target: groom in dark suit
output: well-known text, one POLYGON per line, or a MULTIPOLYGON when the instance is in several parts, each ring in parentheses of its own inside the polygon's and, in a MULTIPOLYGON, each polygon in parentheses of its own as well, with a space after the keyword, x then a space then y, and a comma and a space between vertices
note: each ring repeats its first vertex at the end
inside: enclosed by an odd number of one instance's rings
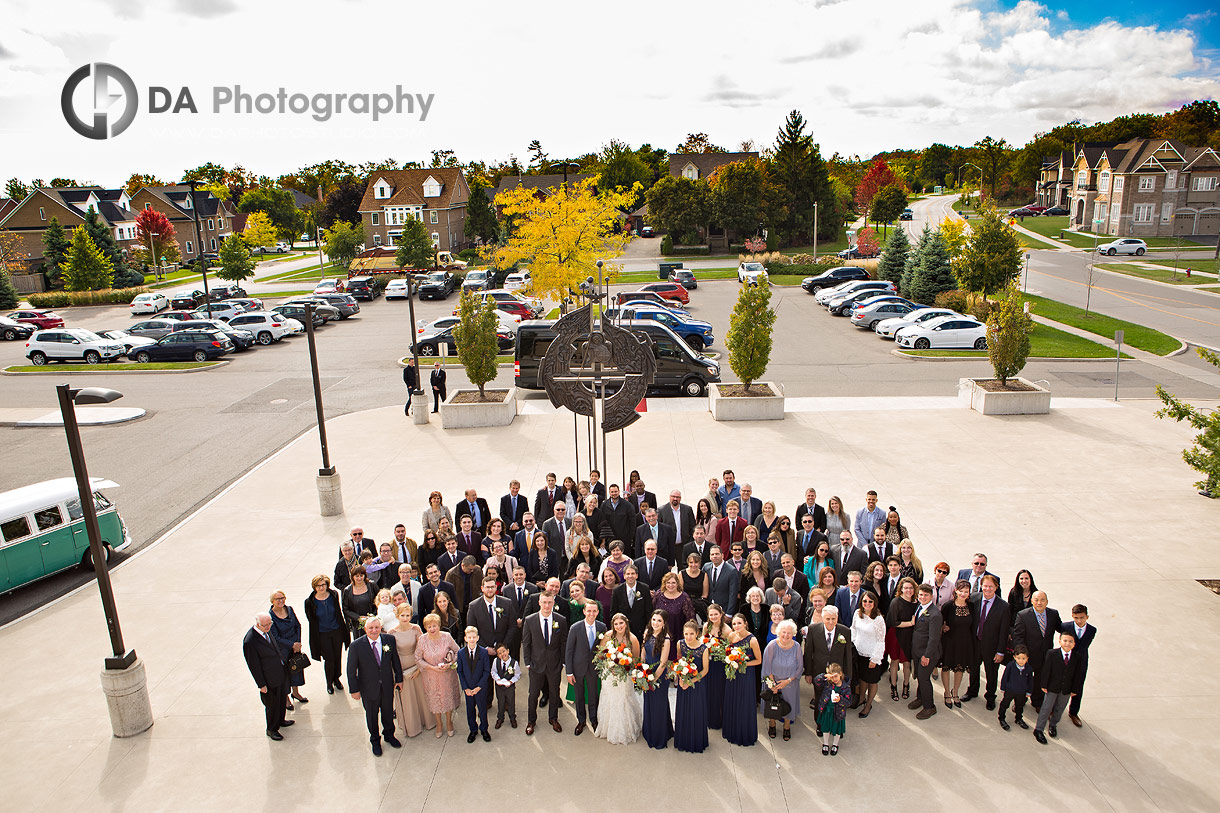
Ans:
POLYGON ((364 706, 373 755, 382 756, 381 736, 378 730, 378 716, 380 715, 384 739, 391 747, 400 748, 402 743, 395 738, 393 692, 395 688, 401 688, 404 678, 396 644, 392 638, 381 638, 382 621, 375 616, 367 619, 364 626, 365 635, 352 642, 349 647, 347 663, 349 689, 353 698, 360 700, 364 706))
POLYGON ((574 733, 578 736, 586 729, 586 719, 596 730, 598 723, 599 686, 592 662, 593 655, 600 638, 606 631, 606 625, 596 620, 601 608, 597 602, 592 601, 584 605, 585 622, 574 625, 569 631, 566 644, 565 663, 568 674, 568 682, 574 686, 578 721, 574 733))
POLYGON ((495 577, 484 577, 481 584, 482 596, 472 601, 467 610, 467 625, 477 628, 479 646, 486 649, 489 658, 494 658, 496 648, 501 644, 505 644, 512 652, 518 640, 517 616, 512 601, 496 594, 497 583, 495 577))
POLYGON ((270 614, 260 613, 255 616, 254 626, 247 632, 243 641, 243 654, 250 672, 259 689, 260 699, 265 707, 267 737, 275 741, 280 741, 284 738, 279 732, 280 727, 290 726, 295 722, 285 720, 285 693, 287 689, 287 666, 279 649, 270 639, 269 634, 272 624, 270 614))
POLYGON ((627 618, 630 631, 642 640, 646 628, 653 611, 652 594, 648 587, 638 581, 638 570, 635 564, 628 564, 624 571, 624 583, 615 587, 612 594, 610 611, 612 615, 621 613, 627 618))
MULTIPOLYGON (((555 596, 549 592, 539 594, 537 598, 539 610, 527 617, 523 625, 522 662, 528 670, 529 679, 528 696, 528 712, 526 734, 533 735, 536 725, 540 691, 546 687, 552 700, 548 714, 550 724, 555 731, 561 733, 562 729, 558 719, 558 710, 562 704, 559 691, 560 678, 568 633, 568 621, 554 610, 555 596)), ((558 586, 558 579, 553 579, 554 584, 558 586)))

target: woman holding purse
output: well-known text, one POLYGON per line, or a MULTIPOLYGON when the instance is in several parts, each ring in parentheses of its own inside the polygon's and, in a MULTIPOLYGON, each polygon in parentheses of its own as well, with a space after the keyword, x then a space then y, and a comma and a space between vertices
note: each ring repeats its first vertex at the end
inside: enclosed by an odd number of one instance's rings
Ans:
MULTIPOLYGON (((291 665, 291 657, 302 651, 302 627, 292 608, 286 604, 286 594, 282 591, 277 590, 270 595, 271 606, 269 611, 272 618, 272 626, 269 636, 276 645, 285 661, 291 665)), ((285 699, 287 710, 294 710, 293 699, 303 704, 309 701, 299 693, 299 687, 305 684, 304 667, 288 670, 288 682, 291 689, 291 695, 285 699)), ((307 656, 304 665, 309 665, 307 656)))

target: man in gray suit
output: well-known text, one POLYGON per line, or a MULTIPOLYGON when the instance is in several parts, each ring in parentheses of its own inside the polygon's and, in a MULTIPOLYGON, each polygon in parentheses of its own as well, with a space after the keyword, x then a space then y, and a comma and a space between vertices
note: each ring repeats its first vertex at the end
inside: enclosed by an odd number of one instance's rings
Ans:
POLYGON ((937 713, 932 687, 931 673, 936 667, 941 656, 942 614, 932 601, 933 593, 931 586, 925 584, 920 586, 918 592, 919 604, 916 611, 911 656, 915 666, 918 685, 917 697, 908 704, 909 709, 923 708, 917 715, 917 719, 927 719, 937 713))
POLYGON ((659 521, 675 529, 676 537, 675 553, 693 540, 694 513, 692 508, 681 501, 681 493, 678 489, 670 492, 668 504, 657 507, 659 521))
POLYGON ((586 729, 586 718, 595 730, 598 725, 599 684, 592 662, 594 652, 602 634, 606 632, 606 625, 596 620, 601 609, 597 601, 591 601, 584 605, 584 622, 573 625, 567 637, 565 656, 565 666, 568 673, 568 682, 574 686, 578 723, 573 732, 577 737, 586 729))
POLYGON ((724 561, 723 553, 718 545, 712 544, 709 549, 710 561, 703 566, 703 571, 708 574, 709 584, 708 600, 721 606, 727 615, 731 616, 736 612, 740 585, 740 572, 724 561))
POLYGON ((554 507, 552 517, 543 522, 541 529, 547 536, 549 549, 562 558, 566 558, 565 544, 567 531, 571 528, 571 520, 566 515, 566 504, 560 500, 554 507))
POLYGON ((549 722, 556 732, 563 732, 558 717, 558 711, 562 704, 559 686, 568 632, 568 621, 554 610, 554 597, 546 592, 538 597, 539 611, 527 617, 523 625, 522 662, 527 669, 529 678, 528 699, 527 735, 533 735, 536 726, 540 692, 545 684, 552 700, 548 710, 549 722))

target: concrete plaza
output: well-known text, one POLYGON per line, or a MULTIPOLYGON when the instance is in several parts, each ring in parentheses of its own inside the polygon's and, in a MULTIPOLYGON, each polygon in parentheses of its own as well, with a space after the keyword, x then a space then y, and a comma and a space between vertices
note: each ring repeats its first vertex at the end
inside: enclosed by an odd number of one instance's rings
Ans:
POLYGON ((572 471, 572 420, 535 404, 506 429, 443 431, 437 422, 415 427, 396 406, 345 415, 328 422, 330 449, 343 479, 346 515, 320 519, 314 482, 320 451, 312 432, 291 443, 113 574, 124 635, 146 664, 156 725, 135 739, 113 740, 98 675, 108 642, 96 589, 91 585, 0 631, 7 678, 0 692, 0 773, 11 810, 431 810, 507 804, 526 810, 634 809, 672 804, 703 810, 806 810, 900 801, 917 809, 1216 810, 1220 792, 1211 771, 1220 756, 1215 740, 1220 599, 1194 579, 1220 576, 1219 503, 1197 497, 1179 453, 1191 435, 1184 427, 1155 419, 1151 401, 1077 403, 1042 417, 986 418, 940 398, 928 408, 880 398, 790 413, 782 423, 717 424, 701 411, 654 410, 628 431, 627 460, 659 494, 678 486, 692 505, 726 466, 789 516, 811 484, 822 502, 837 494, 853 513, 870 487, 899 508, 926 569, 942 558, 956 571, 981 549, 1008 591, 1018 568, 1027 567, 1066 619, 1072 603, 1087 603, 1097 628, 1079 730, 1064 719, 1059 738, 1042 747, 1025 731, 1002 732, 981 699, 921 723, 883 688, 872 715, 864 722, 851 715, 840 755, 822 758, 804 702, 792 742, 762 738, 754 748, 729 747, 714 730, 703 755, 650 751, 643 742, 621 747, 571 733, 575 715, 565 710, 563 735, 542 727, 531 739, 524 735, 525 691, 517 693, 522 728, 494 731, 492 744, 465 742, 464 712, 455 715, 457 736, 437 741, 428 730, 377 760, 370 754, 360 703, 322 690, 321 665, 314 664, 283 743, 264 737, 262 708, 240 652, 243 635, 274 589, 284 589, 299 615, 312 575, 333 572, 338 543, 356 522, 379 541, 401 520, 415 538, 428 491, 439 488, 451 506, 470 485, 494 503, 514 477, 532 494, 548 470, 572 471))

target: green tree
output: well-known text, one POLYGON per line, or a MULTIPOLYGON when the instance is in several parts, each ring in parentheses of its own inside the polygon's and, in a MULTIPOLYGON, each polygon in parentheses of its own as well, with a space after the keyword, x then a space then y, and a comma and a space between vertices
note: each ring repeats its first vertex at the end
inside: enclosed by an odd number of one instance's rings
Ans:
POLYGON ((684 142, 676 148, 675 153, 688 154, 715 153, 724 153, 726 150, 711 143, 709 138, 706 133, 696 133, 688 134, 684 142))
POLYGON ((913 280, 921 263, 923 254, 932 240, 932 232, 929 226, 925 225, 918 241, 907 254, 899 281, 899 291, 904 297, 913 298, 911 291, 913 280))
POLYGON ((396 253, 396 262, 400 268, 408 268, 423 269, 432 267, 435 259, 435 250, 426 226, 420 220, 409 217, 403 226, 396 253))
POLYGON ((766 222, 767 199, 775 194, 767 178, 765 167, 759 159, 752 158, 727 164, 717 169, 709 180, 710 190, 710 210, 711 220, 723 227, 744 235, 754 234, 759 224, 766 222))
POLYGON ((631 150, 630 146, 624 142, 612 139, 598 155, 599 174, 598 189, 625 192, 635 190, 631 202, 628 206, 629 210, 633 210, 637 207, 645 189, 651 186, 654 181, 653 170, 636 151, 631 150))
POLYGON ((768 365, 773 342, 772 329, 776 319, 776 311, 770 307, 771 291, 769 284, 761 280, 758 285, 742 285, 730 319, 730 325, 726 339, 730 366, 748 391, 752 383, 763 376, 768 365))
POLYGON ((924 150, 919 160, 917 174, 927 187, 941 185, 945 176, 952 173, 954 168, 952 164, 955 151, 952 147, 939 143, 935 143, 924 150))
POLYGON ((646 194, 649 210, 648 221, 659 229, 667 232, 680 244, 695 237, 698 228, 707 224, 710 212, 710 191, 706 181, 675 177, 668 175, 659 180, 646 194))
MULTIPOLYGON (((1187 421, 1197 432, 1192 447, 1182 451, 1183 461, 1203 475, 1203 479, 1194 484, 1204 496, 1214 498, 1220 495, 1220 411, 1195 407, 1181 400, 1158 385, 1157 394, 1166 407, 1156 413, 1159 418, 1171 418, 1177 422, 1187 421)), ((1196 349, 1200 357, 1220 369, 1220 355, 1201 347, 1196 349)))
POLYGON ((1006 287, 1006 294, 991 312, 987 320, 987 352, 996 377, 1003 383, 1015 376, 1023 369, 1031 351, 1030 335, 1033 328, 1032 318, 1025 311, 1022 296, 1014 281, 1006 287))
POLYGON ((29 195, 32 190, 30 186, 26 184, 14 177, 7 181, 4 188, 4 196, 15 201, 20 201, 29 195))
POLYGON ((459 322, 453 329, 458 357, 464 368, 469 381, 479 388, 480 400, 485 398, 485 385, 496 377, 497 370, 496 358, 498 350, 497 331, 498 323, 495 310, 495 302, 490 298, 477 299, 471 291, 463 290, 459 307, 459 322))
POLYGON ((356 225, 343 221, 337 221, 325 234, 323 240, 323 249, 332 262, 347 270, 366 240, 363 225, 356 225))
POLYGON ((878 191, 872 200, 872 218, 874 223, 881 223, 888 224, 897 220, 907 206, 908 200, 905 189, 898 185, 888 185, 878 191))
POLYGON ((259 212, 253 212, 247 218, 246 225, 239 238, 250 248, 259 247, 270 247, 275 246, 276 230, 265 213, 259 212))
POLYGON ((45 270, 52 286, 57 287, 62 286, 62 266, 67 262, 67 256, 71 241, 56 217, 52 217, 43 235, 45 270))
POLYGON ((932 231, 926 246, 921 247, 919 264, 912 275, 910 296, 916 301, 928 305, 934 304, 936 295, 943 292, 957 289, 957 283, 953 276, 948 250, 939 231, 932 231))
POLYGON ((323 228, 329 228, 337 219, 349 222, 357 222, 361 220, 359 209, 368 184, 367 179, 345 178, 338 181, 330 191, 326 193, 321 209, 320 221, 323 228))
POLYGON ((154 175, 138 173, 132 173, 124 185, 124 190, 128 196, 132 196, 143 187, 157 187, 166 186, 166 183, 154 175))
POLYGON ((280 188, 257 188, 248 190, 241 197, 237 208, 244 213, 259 212, 265 213, 275 227, 278 238, 285 241, 290 241, 300 234, 303 222, 300 212, 296 207, 295 198, 289 190, 280 188))
POLYGON ((4 269, 0 268, 0 309, 7 310, 14 309, 17 307, 20 298, 16 290, 8 271, 4 269))
POLYGON ((898 284, 901 280, 907 259, 911 251, 910 243, 905 229, 897 228, 888 238, 878 263, 877 275, 879 279, 889 281, 898 284))
MULTIPOLYGON (((805 133, 806 122, 799 111, 792 110, 779 131, 767 164, 768 174, 777 189, 771 220, 787 241, 797 242, 812 236, 814 203, 818 203, 819 212, 831 212, 836 210, 836 202, 825 163, 811 135, 805 133)), ((818 239, 833 239, 839 232, 840 224, 828 217, 819 217, 818 239)))
POLYGON ((215 274, 222 279, 233 282, 240 282, 253 276, 255 263, 245 242, 240 236, 232 236, 222 241, 219 249, 218 256, 220 267, 215 274))
POLYGON ((476 239, 483 243, 493 243, 497 241, 500 233, 499 226, 495 213, 487 194, 487 184, 480 178, 475 177, 470 183, 470 193, 467 203, 467 214, 464 226, 464 234, 467 238, 476 239))
POLYGON ((1004 289, 1019 276, 1022 263, 1022 251, 1017 235, 1003 220, 993 206, 985 206, 981 213, 981 217, 974 223, 971 237, 965 244, 953 265, 954 276, 961 288, 988 297, 1004 289))
POLYGON ((86 226, 82 225, 73 230, 71 243, 62 271, 65 291, 86 291, 110 288, 113 283, 115 269, 109 258, 93 241, 86 226))
POLYGON ((83 225, 95 245, 108 259, 112 268, 117 271, 122 269, 125 265, 123 253, 114 237, 112 228, 101 221, 99 215, 91 205, 87 210, 83 225))
POLYGON ((990 197, 994 198, 1000 177, 1008 165, 1011 155, 1010 147, 1004 139, 997 140, 989 136, 975 143, 974 148, 976 160, 982 169, 982 176, 981 183, 988 185, 990 197))

